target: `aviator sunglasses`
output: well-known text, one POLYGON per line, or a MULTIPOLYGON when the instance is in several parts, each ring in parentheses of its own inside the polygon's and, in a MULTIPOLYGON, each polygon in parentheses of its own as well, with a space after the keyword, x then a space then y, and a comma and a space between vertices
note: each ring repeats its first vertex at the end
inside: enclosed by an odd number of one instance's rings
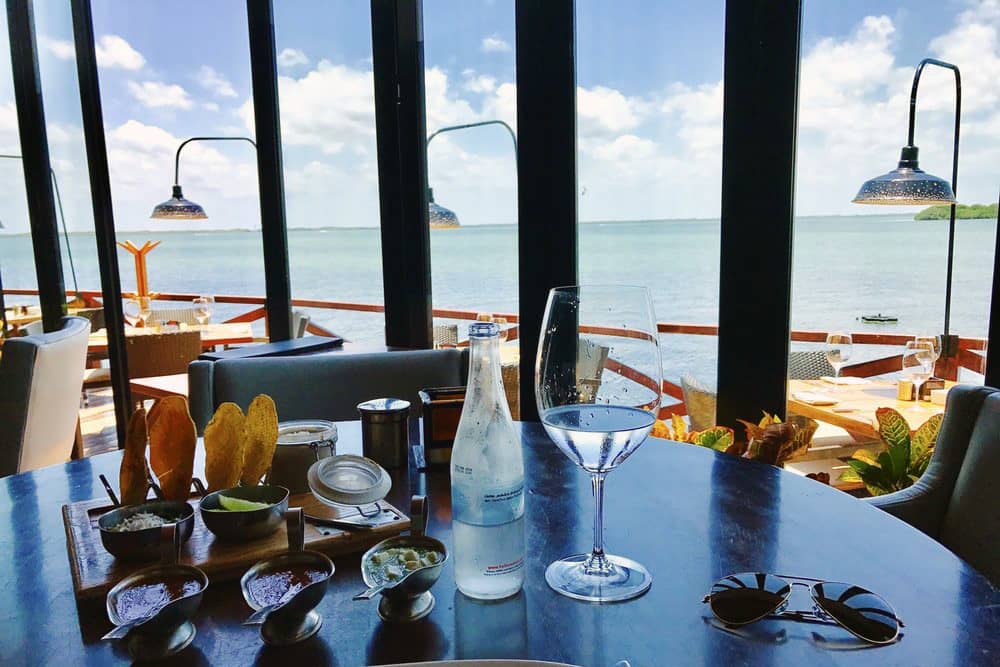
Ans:
POLYGON ((878 595, 856 585, 799 577, 758 573, 740 573, 728 575, 716 582, 702 601, 709 604, 714 616, 728 626, 742 626, 769 616, 776 616, 805 622, 824 623, 835 622, 862 640, 875 644, 887 644, 895 641, 904 625, 888 602, 878 595), (814 609, 810 611, 786 610, 793 585, 808 587, 814 603, 814 609))

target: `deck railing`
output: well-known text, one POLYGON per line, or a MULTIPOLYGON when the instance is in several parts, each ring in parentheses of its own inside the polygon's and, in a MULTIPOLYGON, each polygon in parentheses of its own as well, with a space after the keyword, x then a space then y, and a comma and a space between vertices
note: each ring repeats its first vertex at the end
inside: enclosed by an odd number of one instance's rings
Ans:
MULTIPOLYGON (((977 337, 960 337, 956 357, 939 359, 936 369, 937 376, 956 381, 960 367, 982 374, 985 366, 986 339, 977 337)), ((849 365, 842 369, 842 376, 871 377, 899 371, 903 355, 897 354, 849 365)), ((266 319, 265 298, 261 296, 217 295, 213 297, 217 304, 245 305, 254 307, 225 321, 250 323, 266 319)), ((376 313, 384 312, 383 305, 313 299, 292 298, 293 307, 341 311, 376 313)), ((851 332, 854 344, 889 346, 903 346, 914 338, 913 334, 874 332, 851 332)), ((657 326, 659 334, 709 336, 718 336, 717 325, 660 322, 657 326)), ((686 414, 682 389, 678 385, 664 378, 661 392, 679 402, 664 406, 660 414, 686 414)), ((474 321, 485 311, 458 309, 434 308, 432 313, 435 318, 474 321)), ((795 330, 790 333, 792 342, 825 343, 827 332, 811 330, 795 330)), ((485 312, 491 317, 504 319, 511 325, 506 331, 507 340, 514 340, 518 338, 517 313, 485 312)), ((202 294, 168 293, 156 293, 155 300, 189 302, 202 294)), ((102 295, 100 291, 83 290, 78 293, 68 291, 67 296, 80 296, 92 304, 98 304, 102 295)), ((28 289, 3 289, 4 295, 21 296, 37 296, 39 291, 28 289)), ((332 335, 330 331, 310 321, 306 331, 319 335, 332 335)), ((624 366, 612 370, 626 375, 636 373, 633 369, 624 366)))

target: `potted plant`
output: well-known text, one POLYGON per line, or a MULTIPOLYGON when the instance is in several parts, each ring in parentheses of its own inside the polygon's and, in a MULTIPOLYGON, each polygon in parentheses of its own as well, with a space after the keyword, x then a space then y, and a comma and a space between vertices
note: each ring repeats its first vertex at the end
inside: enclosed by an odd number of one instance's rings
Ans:
POLYGON ((879 408, 876 412, 879 436, 886 449, 878 454, 865 450, 858 450, 847 463, 851 467, 841 475, 841 481, 862 482, 870 494, 876 497, 908 488, 924 473, 932 456, 943 414, 935 414, 914 431, 910 431, 909 425, 899 412, 891 408, 879 408))

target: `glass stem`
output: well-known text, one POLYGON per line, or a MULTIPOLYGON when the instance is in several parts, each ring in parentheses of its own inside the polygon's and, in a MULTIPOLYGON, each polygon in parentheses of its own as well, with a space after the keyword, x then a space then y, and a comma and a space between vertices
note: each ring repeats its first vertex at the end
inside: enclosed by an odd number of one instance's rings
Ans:
POLYGON ((593 473, 592 478, 592 486, 595 503, 594 528, 594 543, 592 553, 589 559, 584 563, 584 567, 588 574, 595 574, 607 572, 610 568, 603 549, 603 514, 604 484, 606 473, 593 473))

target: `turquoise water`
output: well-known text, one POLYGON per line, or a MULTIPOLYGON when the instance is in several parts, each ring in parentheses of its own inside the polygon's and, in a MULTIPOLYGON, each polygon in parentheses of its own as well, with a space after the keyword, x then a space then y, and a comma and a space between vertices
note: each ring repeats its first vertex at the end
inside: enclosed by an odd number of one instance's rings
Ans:
MULTIPOLYGON (((796 221, 792 321, 795 329, 885 330, 912 333, 938 331, 942 322, 947 235, 947 222, 914 222, 909 215, 800 218, 796 221), (887 312, 899 317, 899 325, 877 329, 855 320, 861 313, 887 312)), ((644 284, 651 288, 659 321, 714 324, 717 320, 719 263, 719 224, 717 220, 673 220, 581 224, 580 231, 580 282, 644 284)), ((119 240, 159 239, 164 243, 149 255, 149 277, 152 290, 257 296, 264 293, 261 239, 258 231, 207 232, 124 232, 119 240)), ((487 226, 432 231, 434 306, 496 312, 517 312, 517 235, 515 226, 487 226)), ((295 230, 289 232, 293 296, 368 303, 382 302, 382 287, 379 230, 372 228, 295 230)), ((962 335, 983 336, 987 326, 996 222, 991 220, 958 221, 952 328, 962 335)), ((715 376, 715 337, 663 336, 665 375, 675 378, 685 369, 707 377, 715 376)), ((5 287, 36 287, 29 238, 22 236, 0 236, 0 269, 5 287)), ((313 320, 351 339, 382 341, 382 314, 312 310, 313 320)), ((91 234, 71 234, 80 287, 99 289, 95 242, 91 234)), ((132 257, 119 250, 123 290, 135 289, 132 257)), ((242 307, 219 308, 220 317, 238 313, 242 307)), ((770 259, 763 255, 758 260, 763 267, 770 259)), ((857 356, 874 356, 876 349, 857 356)))

